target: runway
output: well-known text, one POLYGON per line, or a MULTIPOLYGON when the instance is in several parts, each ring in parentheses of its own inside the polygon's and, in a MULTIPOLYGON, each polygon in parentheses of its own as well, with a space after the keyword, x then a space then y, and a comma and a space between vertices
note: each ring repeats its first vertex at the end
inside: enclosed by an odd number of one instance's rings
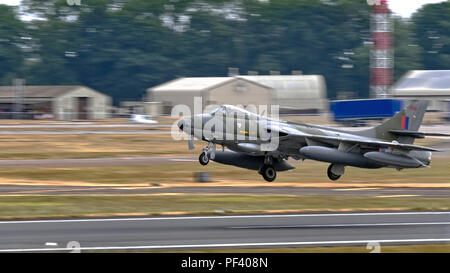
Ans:
POLYGON ((67 252, 76 249, 83 251, 170 250, 186 249, 235 248, 317 246, 358 245, 364 247, 370 242, 382 245, 393 244, 450 243, 450 212, 386 212, 384 213, 348 213, 316 214, 236 215, 226 216, 202 216, 88 219, 37 220, 29 221, 0 221, 0 252, 31 252, 56 251, 67 252))
POLYGON ((113 135, 148 135, 165 134, 170 135, 171 131, 169 130, 150 129, 148 130, 143 129, 141 130, 1 130, 0 135, 69 135, 90 134, 113 135))
POLYGON ((8 125, 0 124, 0 135, 66 135, 89 134, 104 134, 108 135, 112 134, 123 135, 143 135, 166 134, 170 134, 170 130, 166 129, 171 128, 172 124, 138 124, 134 123, 130 124, 97 124, 90 122, 81 122, 79 123, 69 123, 47 124, 12 124, 8 125))
POLYGON ((450 198, 450 188, 400 188, 396 187, 356 188, 332 187, 282 187, 272 186, 268 187, 260 186, 238 186, 234 187, 226 186, 210 186, 200 183, 199 186, 188 186, 186 187, 161 185, 154 183, 147 186, 136 186, 132 187, 126 186, 74 186, 52 185, 0 185, 0 195, 5 196, 13 196, 54 195, 134 195, 173 194, 226 194, 249 195, 266 195, 270 196, 277 195, 302 196, 356 196, 386 198, 399 198, 406 197, 423 198, 450 198))
POLYGON ((69 123, 47 124, 14 124, 8 125, 0 124, 0 129, 38 129, 59 128, 97 128, 95 129, 102 128, 169 128, 173 125, 169 124, 97 124, 90 122, 81 122, 79 123, 69 123))

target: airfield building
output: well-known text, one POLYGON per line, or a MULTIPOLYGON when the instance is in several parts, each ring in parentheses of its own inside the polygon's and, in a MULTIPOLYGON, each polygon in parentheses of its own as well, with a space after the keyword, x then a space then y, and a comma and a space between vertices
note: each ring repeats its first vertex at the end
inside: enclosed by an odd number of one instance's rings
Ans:
POLYGON ((11 86, 0 86, 0 118, 16 118, 19 116, 26 119, 39 118, 52 118, 60 120, 71 120, 102 119, 109 118, 112 101, 110 97, 97 91, 85 86, 25 86, 21 87, 11 86))
POLYGON ((203 109, 208 105, 219 105, 224 104, 241 105, 245 107, 249 105, 269 105, 271 101, 272 91, 270 87, 249 80, 233 77, 196 77, 192 78, 180 78, 158 86, 148 89, 148 100, 151 102, 160 102, 162 105, 162 114, 170 115, 173 107, 182 104, 187 106, 194 112, 194 97, 201 98, 202 107, 203 109))
POLYGON ((448 101, 450 98, 450 70, 414 70, 407 73, 401 78, 398 81, 392 88, 392 95, 397 98, 408 100, 421 99, 430 101, 428 108, 429 111, 448 111, 448 101))
POLYGON ((279 105, 281 113, 319 113, 327 110, 326 89, 325 79, 321 76, 313 75, 270 75, 266 76, 247 76, 182 78, 148 89, 148 101, 154 103, 160 103, 161 114, 171 114, 172 107, 179 104, 185 104, 193 109, 194 97, 201 97, 203 106, 227 104, 247 106, 248 105, 269 105, 279 105))
POLYGON ((326 111, 328 108, 327 94, 325 81, 323 76, 317 75, 263 75, 259 76, 240 76, 238 77, 270 87, 273 91, 272 96, 272 104, 279 105, 280 107, 280 113, 290 114, 309 113, 318 113, 326 111))

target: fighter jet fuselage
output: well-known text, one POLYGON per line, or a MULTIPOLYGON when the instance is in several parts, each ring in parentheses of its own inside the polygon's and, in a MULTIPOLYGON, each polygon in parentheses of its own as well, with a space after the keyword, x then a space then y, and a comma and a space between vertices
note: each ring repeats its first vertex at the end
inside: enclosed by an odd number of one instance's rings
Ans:
POLYGON ((193 149, 193 137, 209 142, 199 157, 199 162, 203 165, 207 165, 210 159, 216 162, 248 169, 257 170, 265 180, 270 182, 275 180, 277 171, 285 171, 295 168, 286 161, 290 158, 297 160, 303 160, 308 159, 331 163, 327 173, 330 180, 337 180, 344 174, 345 166, 350 166, 362 168, 393 168, 397 169, 429 167, 431 159, 431 152, 436 150, 432 148, 414 145, 415 138, 424 138, 427 134, 418 131, 427 107, 427 101, 418 101, 411 104, 392 118, 379 125, 372 128, 358 131, 350 131, 315 125, 289 122, 258 115, 237 107, 229 105, 224 105, 209 113, 183 118, 178 123, 178 127, 189 135, 189 148, 193 149), (222 150, 216 150, 217 145, 222 146, 222 150))

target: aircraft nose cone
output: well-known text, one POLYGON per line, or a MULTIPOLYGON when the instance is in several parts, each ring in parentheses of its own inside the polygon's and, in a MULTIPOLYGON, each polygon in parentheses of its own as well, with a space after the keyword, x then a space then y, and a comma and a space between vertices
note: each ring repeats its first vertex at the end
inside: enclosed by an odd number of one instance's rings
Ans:
POLYGON ((180 130, 185 132, 189 134, 190 134, 191 126, 190 118, 183 118, 178 121, 177 125, 180 130))
POLYGON ((183 131, 185 121, 184 123, 184 119, 182 119, 178 121, 177 125, 180 130, 183 131))

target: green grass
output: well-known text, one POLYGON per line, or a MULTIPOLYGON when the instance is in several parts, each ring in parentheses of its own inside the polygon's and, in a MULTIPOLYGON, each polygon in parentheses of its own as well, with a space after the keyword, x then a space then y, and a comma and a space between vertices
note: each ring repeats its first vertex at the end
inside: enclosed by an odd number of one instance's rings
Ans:
MULTIPOLYGON (((107 135, 85 134, 74 134, 72 135, 0 135, 0 155, 1 159, 48 159, 71 158, 94 158, 117 157, 144 156, 187 154, 193 153, 187 149, 187 145, 185 141, 174 141, 170 134, 158 135, 107 135)), ((196 153, 200 153, 202 145, 196 141, 197 148, 196 153)))
MULTIPOLYGON (((370 253, 373 249, 367 249, 366 246, 340 246, 336 247, 303 247, 281 248, 267 248, 227 249, 206 249, 200 250, 178 251, 171 251, 171 253, 370 253)), ((380 245, 380 253, 450 253, 450 244, 437 244, 433 245, 427 244, 422 245, 380 245)), ((167 253, 167 251, 151 251, 154 253, 167 253)))
POLYGON ((83 195, 49 196, 43 195, 41 196, 0 196, 0 218, 7 219, 25 218, 82 217, 96 215, 136 214, 145 215, 152 215, 164 213, 184 212, 194 214, 213 214, 220 210, 229 213, 257 213, 269 210, 324 211, 355 210, 376 210, 393 208, 407 210, 440 210, 450 208, 450 198, 421 198, 419 203, 417 198, 391 198, 387 199, 371 197, 343 196, 284 196, 280 195, 270 196, 236 195, 114 195, 101 196, 97 195, 87 196, 83 195))
MULTIPOLYGON (((46 168, 41 167, 25 168, 0 168, 0 178, 19 179, 31 180, 80 181, 98 183, 164 183, 171 184, 181 182, 194 182, 194 173, 202 171, 210 172, 213 181, 250 182, 256 185, 267 185, 265 181, 254 171, 213 163, 207 166, 202 166, 195 161, 183 164, 138 166, 83 167, 58 168, 54 167, 46 168)), ((345 183, 357 183, 362 185, 370 183, 386 184, 393 183, 421 183, 425 184, 432 183, 449 183, 450 158, 438 158, 433 161, 432 168, 410 169, 399 172, 393 169, 383 169, 371 170, 347 167, 344 176, 334 184, 345 183)), ((311 161, 295 162, 296 169, 288 172, 279 172, 276 180, 272 185, 279 183, 295 183, 300 186, 304 183, 332 183, 325 174, 329 164, 311 161)))

